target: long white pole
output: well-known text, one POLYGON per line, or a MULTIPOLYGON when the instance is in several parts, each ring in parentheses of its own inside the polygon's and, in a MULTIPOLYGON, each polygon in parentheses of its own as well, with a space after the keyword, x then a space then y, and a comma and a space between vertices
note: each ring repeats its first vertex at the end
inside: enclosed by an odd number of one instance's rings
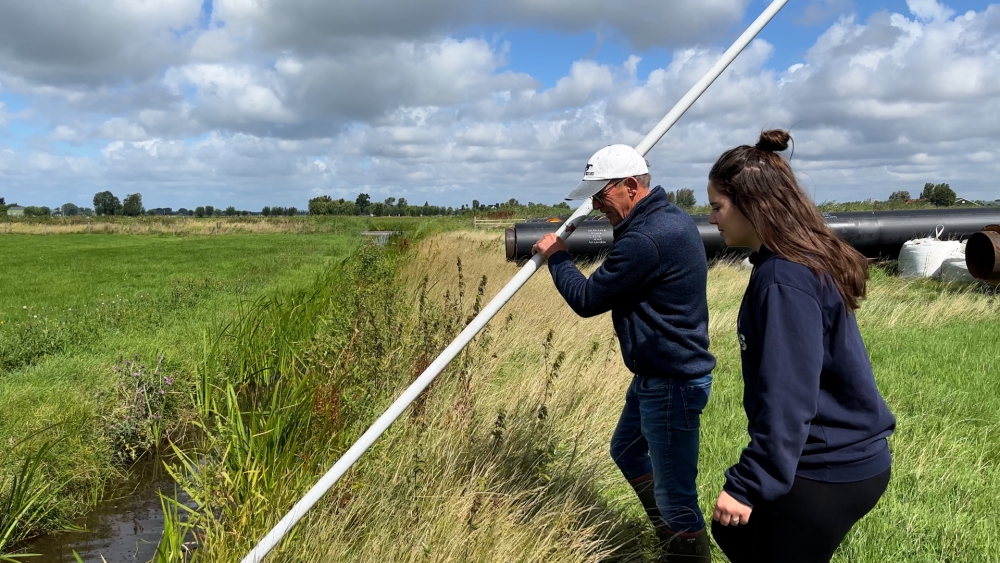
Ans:
MULTIPOLYGON (((544 259, 540 254, 535 254, 512 279, 483 309, 448 346, 311 489, 292 508, 240 563, 260 563, 266 555, 390 426, 451 361, 485 326, 541 266, 544 259)), ((723 55, 720 59, 675 105, 670 111, 635 148, 641 154, 645 155, 728 66, 789 0, 774 0, 723 55)), ((589 197, 555 233, 565 240, 571 231, 594 209, 589 197)))

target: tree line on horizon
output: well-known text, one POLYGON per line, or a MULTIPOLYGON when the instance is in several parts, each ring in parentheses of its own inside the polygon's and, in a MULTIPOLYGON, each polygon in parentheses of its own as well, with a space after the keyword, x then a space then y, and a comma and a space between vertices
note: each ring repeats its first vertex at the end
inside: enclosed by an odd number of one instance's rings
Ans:
MULTIPOLYGON (((919 200, 924 200, 936 206, 943 207, 947 207, 955 205, 957 198, 957 194, 951 189, 949 184, 945 183, 933 184, 935 183, 925 183, 920 195, 919 200)), ((907 202, 912 201, 909 191, 894 191, 889 197, 889 201, 907 202)))
MULTIPOLYGON (((303 215, 360 216, 468 216, 510 217, 528 215, 541 216, 567 215, 573 210, 565 201, 553 205, 530 202, 523 204, 513 197, 505 202, 483 203, 476 199, 458 207, 430 205, 426 200, 422 205, 412 205, 404 198, 389 197, 382 201, 372 201, 369 194, 360 192, 354 201, 323 195, 310 199, 306 211, 293 207, 265 206, 258 212, 237 209, 234 205, 223 208, 210 205, 198 206, 192 209, 180 208, 175 211, 171 208, 146 209, 143 205, 141 193, 128 194, 123 202, 109 190, 94 194, 93 208, 81 207, 69 202, 55 209, 64 216, 115 216, 172 215, 202 218, 209 217, 262 216, 266 217, 303 215)), ((887 201, 894 203, 926 202, 938 207, 949 207, 956 204, 958 196, 948 183, 928 183, 924 185, 919 198, 912 198, 909 191, 903 190, 892 192, 887 201)), ((689 211, 697 205, 696 193, 687 187, 665 192, 671 202, 689 211)), ((48 206, 26 206, 23 211, 25 217, 49 217, 55 213, 48 206)), ((4 198, 0 196, 0 215, 5 216, 8 208, 18 204, 6 204, 4 198)))

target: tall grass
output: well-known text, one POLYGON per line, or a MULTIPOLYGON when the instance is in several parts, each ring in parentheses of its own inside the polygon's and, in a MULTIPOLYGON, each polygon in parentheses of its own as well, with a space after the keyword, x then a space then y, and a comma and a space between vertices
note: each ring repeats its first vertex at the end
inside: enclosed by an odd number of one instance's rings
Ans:
POLYGON ((285 234, 343 234, 356 235, 363 230, 405 230, 411 237, 417 231, 443 231, 470 224, 472 218, 454 217, 376 217, 313 216, 277 217, 221 217, 199 218, 165 216, 109 217, 92 217, 18 218, 0 217, 0 235, 58 235, 62 234, 186 236, 235 235, 260 234, 264 235, 285 234))
MULTIPOLYGON (((608 319, 579 319, 568 309, 543 271, 532 280, 270 556, 273 561, 409 561, 651 561, 655 538, 637 501, 606 452, 629 379, 608 319)), ((212 353, 211 392, 200 390, 206 439, 195 451, 187 451, 181 481, 200 503, 192 525, 202 539, 198 548, 169 561, 231 561, 240 559, 517 269, 504 261, 499 236, 460 231, 434 236, 399 254, 368 248, 303 294, 282 296, 249 309, 227 334, 228 352, 212 353)), ((895 461, 893 482, 879 506, 851 532, 835 561, 993 561, 1000 550, 1000 533, 984 519, 1000 477, 1000 416, 1000 302, 991 292, 927 282, 904 282, 877 268, 859 318, 880 386, 900 424, 890 443, 895 461)), ((719 361, 711 400, 703 418, 699 494, 706 513, 720 490, 723 470, 735 462, 746 440, 735 319, 749 272, 722 262, 710 270, 711 346, 719 361)))
MULTIPOLYGON (((24 447, 34 435, 16 442, 12 442, 6 450, 0 451, 0 561, 14 563, 33 555, 4 553, 7 548, 29 537, 41 526, 52 528, 69 528, 67 521, 54 521, 49 517, 56 510, 59 496, 69 481, 52 481, 46 473, 46 465, 50 462, 54 441, 46 441, 36 448, 24 447)), ((48 434, 48 428, 38 434, 48 434)))

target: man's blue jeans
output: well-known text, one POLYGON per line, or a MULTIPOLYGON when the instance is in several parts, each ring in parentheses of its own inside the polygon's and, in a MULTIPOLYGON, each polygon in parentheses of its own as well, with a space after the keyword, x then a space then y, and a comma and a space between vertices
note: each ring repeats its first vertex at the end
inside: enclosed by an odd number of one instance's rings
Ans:
POLYGON ((652 473, 656 502, 664 521, 672 532, 697 532, 705 527, 703 515, 698 505, 696 485, 700 416, 708 400, 713 376, 709 374, 690 381, 683 381, 665 377, 647 378, 635 375, 627 391, 625 405, 611 442, 611 455, 627 480, 633 481, 652 473))

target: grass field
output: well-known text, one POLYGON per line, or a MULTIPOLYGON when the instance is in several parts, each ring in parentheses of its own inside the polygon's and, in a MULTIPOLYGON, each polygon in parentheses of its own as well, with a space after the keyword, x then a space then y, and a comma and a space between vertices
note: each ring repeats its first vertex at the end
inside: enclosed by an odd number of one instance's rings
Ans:
MULTIPOLYGON (((545 272, 540 272, 300 525, 272 556, 274 561, 548 561, 652 561, 654 538, 637 502, 607 454, 608 444, 628 381, 608 318, 579 319, 565 306, 545 272)), ((499 235, 459 232, 433 236, 406 252, 379 254, 372 249, 354 257, 356 274, 273 300, 244 317, 242 326, 266 327, 264 339, 242 328, 231 333, 232 353, 249 359, 241 366, 204 366, 214 377, 198 388, 202 424, 219 429, 215 437, 189 450, 181 481, 202 504, 202 513, 187 524, 202 529, 203 543, 193 556, 198 561, 238 561, 453 336, 473 313, 513 275, 517 267, 504 261, 499 235), (313 335, 307 345, 281 334, 313 335), (265 359, 259 350, 272 350, 273 361, 265 359)), ((895 463, 892 484, 876 510, 854 529, 836 556, 835 561, 998 561, 1000 533, 989 521, 993 493, 1000 480, 1000 338, 1000 302, 988 292, 925 281, 906 283, 876 267, 860 320, 880 387, 900 424, 891 442, 895 463)), ((735 319, 748 272, 722 263, 711 270, 709 283, 712 347, 719 360, 712 397, 703 418, 699 489, 706 512, 719 492, 723 470, 735 461, 746 441, 735 319)), ((159 561, 189 560, 177 548, 186 528, 176 521, 159 561)))
POLYGON ((249 302, 266 292, 303 286, 348 255, 361 239, 355 234, 300 234, 220 235, 211 237, 58 235, 54 236, 0 235, 0 251, 7 263, 0 274, 0 440, 0 552, 26 535, 62 525, 97 501, 106 485, 119 479, 134 459, 167 437, 178 437, 185 424, 191 401, 187 393, 194 364, 203 357, 204 345, 249 302), (39 461, 26 486, 23 471, 26 461, 39 461), (149 400, 138 394, 144 388, 165 393, 149 400), (17 523, 18 506, 27 510, 17 523), (34 491, 41 495, 30 503, 34 491), (16 478, 22 483, 19 496, 16 478))
MULTIPOLYGON (((401 223, 415 238, 350 253, 357 239, 324 225, 325 234, 274 233, 189 236, 12 235, 0 237, 5 256, 33 257, 0 274, 6 291, 0 300, 0 443, 17 447, 0 452, 0 502, 9 497, 11 478, 47 442, 36 488, 60 491, 38 526, 55 525, 96 500, 105 482, 118 478, 130 456, 156 443, 177 442, 173 472, 200 508, 194 516, 167 502, 168 524, 157 561, 230 561, 239 560, 517 270, 504 260, 500 233, 448 232, 456 223, 401 223), (197 527, 201 546, 191 554, 180 546, 197 527), (166 390, 163 400, 137 395, 139 386, 166 390), (53 423, 62 424, 19 445, 22 438, 53 423), (140 425, 122 423, 131 414, 145 421, 140 425)), ((579 319, 566 307, 544 271, 539 272, 270 557, 275 561, 481 561, 652 562, 654 537, 637 502, 606 453, 628 380, 608 318, 579 319)), ((895 459, 893 482, 881 503, 848 537, 835 561, 1000 561, 1000 534, 988 519, 1000 472, 1000 300, 987 292, 928 281, 904 283, 877 266, 859 319, 882 391, 900 424, 890 443, 895 459)), ((746 440, 734 319, 749 272, 722 263, 712 268, 709 283, 712 347, 719 360, 711 399, 703 420, 699 491, 706 512, 746 440)), ((0 537, 10 517, 0 512, 0 537)))

